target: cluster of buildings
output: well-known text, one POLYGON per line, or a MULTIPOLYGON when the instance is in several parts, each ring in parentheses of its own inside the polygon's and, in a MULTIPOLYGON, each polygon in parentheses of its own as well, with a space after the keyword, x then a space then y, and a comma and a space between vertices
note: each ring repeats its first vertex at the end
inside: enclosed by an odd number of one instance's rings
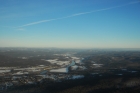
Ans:
MULTIPOLYGON (((0 67, 0 90, 4 90, 9 88, 9 87, 22 85, 29 84, 33 84, 42 83, 44 79, 48 79, 53 81, 56 82, 61 82, 63 80, 75 79, 84 78, 84 75, 74 74, 72 74, 68 73, 72 70, 83 70, 88 69, 83 65, 81 65, 82 61, 81 63, 80 59, 76 58, 76 60, 73 59, 72 61, 66 61, 61 63, 60 61, 56 62, 53 61, 55 60, 48 60, 53 63, 51 64, 57 63, 62 64, 58 67, 56 67, 49 65, 51 66, 40 65, 33 67, 22 68, 20 67, 0 67)), ((57 61, 56 59, 55 61, 57 61)))

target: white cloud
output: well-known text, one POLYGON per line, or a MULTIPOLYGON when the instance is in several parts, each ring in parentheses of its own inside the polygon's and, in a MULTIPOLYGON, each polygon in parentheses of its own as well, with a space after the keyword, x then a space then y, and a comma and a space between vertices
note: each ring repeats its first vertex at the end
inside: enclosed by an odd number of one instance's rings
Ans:
POLYGON ((33 25, 42 23, 52 21, 63 19, 77 16, 88 14, 96 12, 108 10, 121 7, 127 6, 133 4, 140 3, 140 1, 136 1, 138 2, 131 2, 123 5, 111 7, 97 10, 89 11, 90 12, 85 12, 74 14, 73 14, 69 16, 58 18, 46 20, 43 20, 35 22, 29 23, 18 27, 24 27, 33 25))

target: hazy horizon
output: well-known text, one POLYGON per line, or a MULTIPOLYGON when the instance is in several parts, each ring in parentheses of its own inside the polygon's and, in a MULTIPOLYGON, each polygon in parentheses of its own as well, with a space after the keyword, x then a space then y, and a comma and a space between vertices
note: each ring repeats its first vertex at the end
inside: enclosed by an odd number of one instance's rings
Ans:
POLYGON ((100 51, 104 50, 108 50, 111 51, 109 50, 113 51, 111 50, 115 51, 119 50, 117 51, 126 51, 124 50, 129 51, 140 51, 140 48, 86 48, 76 47, 78 48, 74 47, 73 48, 69 47, 0 47, 0 49, 63 49, 61 50, 65 49, 63 50, 67 49, 70 50, 68 49, 72 50, 70 49, 74 50, 72 49, 77 50, 99 50, 100 51))
POLYGON ((139 12, 140 6, 140 1, 136 0, 113 0, 115 1, 110 0, 104 1, 106 0, 88 0, 88 2, 85 0, 46 0, 31 0, 27 1, 23 0, 2 0, 0 4, 0 47, 25 47, 46 48, 50 47, 63 48, 116 48, 125 48, 140 49, 140 10, 139 12))

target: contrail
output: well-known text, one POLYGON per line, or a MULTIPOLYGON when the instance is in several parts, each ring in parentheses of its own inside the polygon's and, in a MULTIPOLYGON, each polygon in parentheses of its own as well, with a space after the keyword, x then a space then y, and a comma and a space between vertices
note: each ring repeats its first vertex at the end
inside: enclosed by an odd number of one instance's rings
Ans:
POLYGON ((85 12, 74 14, 73 14, 69 16, 58 18, 46 20, 43 20, 39 21, 26 24, 18 27, 19 28, 20 27, 24 27, 28 26, 42 23, 52 21, 63 19, 64 19, 77 16, 88 14, 96 12, 108 10, 112 9, 126 6, 134 4, 139 3, 140 1, 136 1, 138 2, 131 2, 123 5, 111 7, 97 10, 89 11, 90 12, 85 12))

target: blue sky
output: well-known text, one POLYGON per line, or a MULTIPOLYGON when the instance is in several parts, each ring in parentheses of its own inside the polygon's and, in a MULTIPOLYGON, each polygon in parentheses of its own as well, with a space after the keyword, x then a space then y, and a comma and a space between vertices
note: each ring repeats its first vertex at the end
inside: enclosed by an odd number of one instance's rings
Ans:
POLYGON ((0 47, 50 47, 71 48, 140 48, 140 1, 138 0, 0 0, 0 47))

